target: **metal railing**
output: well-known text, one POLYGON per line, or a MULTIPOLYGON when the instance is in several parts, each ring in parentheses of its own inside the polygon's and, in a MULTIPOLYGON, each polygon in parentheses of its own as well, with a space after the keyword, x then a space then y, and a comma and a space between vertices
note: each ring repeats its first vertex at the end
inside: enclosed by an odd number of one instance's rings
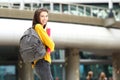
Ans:
MULTIPOLYGON (((62 3, 56 3, 50 2, 52 3, 48 2, 50 3, 46 2, 36 3, 11 3, 7 2, 9 3, 0 3, 0 8, 16 9, 23 10, 29 10, 33 11, 41 7, 46 7, 51 13, 62 14, 74 15, 81 16, 95 17, 104 19, 108 17, 109 9, 107 8, 92 6, 85 5, 79 4, 62 3)), ((120 21, 120 11, 118 10, 113 10, 113 13, 116 21, 120 21)))

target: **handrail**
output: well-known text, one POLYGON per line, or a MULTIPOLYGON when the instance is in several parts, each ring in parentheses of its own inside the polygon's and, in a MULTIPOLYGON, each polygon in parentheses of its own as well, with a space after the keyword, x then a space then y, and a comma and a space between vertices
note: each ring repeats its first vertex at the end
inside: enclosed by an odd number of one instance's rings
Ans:
MULTIPOLYGON (((29 10, 33 11, 37 9, 37 8, 44 7, 48 8, 49 9, 51 13, 62 14, 64 14, 75 15, 80 16, 95 17, 104 19, 107 18, 109 11, 109 9, 107 8, 93 6, 87 5, 78 4, 64 3, 55 3, 51 2, 51 3, 46 2, 36 3, 11 3, 7 2, 6 4, 6 2, 2 3, 0 1, 0 8, 16 9, 23 10, 29 10)), ((120 21, 120 11, 118 10, 113 10, 114 16, 116 20, 116 21, 120 21)))

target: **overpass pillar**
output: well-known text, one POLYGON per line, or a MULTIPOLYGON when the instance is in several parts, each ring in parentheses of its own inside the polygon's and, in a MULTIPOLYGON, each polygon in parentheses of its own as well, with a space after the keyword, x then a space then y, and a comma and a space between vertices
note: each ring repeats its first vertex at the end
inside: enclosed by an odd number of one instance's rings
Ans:
POLYGON ((79 59, 80 61, 79 53, 79 49, 66 49, 65 54, 65 65, 66 75, 66 79, 64 80, 80 80, 79 67, 79 59))
POLYGON ((114 53, 112 54, 113 60, 113 80, 120 80, 120 52, 118 53, 114 53))
POLYGON ((31 63, 23 63, 23 62, 20 58, 18 61, 18 80, 34 80, 33 70, 32 67, 31 63))

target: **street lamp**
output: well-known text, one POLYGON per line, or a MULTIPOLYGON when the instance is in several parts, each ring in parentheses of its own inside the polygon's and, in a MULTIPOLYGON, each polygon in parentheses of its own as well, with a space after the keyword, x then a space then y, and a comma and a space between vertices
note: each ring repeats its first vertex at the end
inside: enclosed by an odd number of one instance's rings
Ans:
POLYGON ((104 26, 106 27, 110 27, 114 25, 115 24, 115 20, 114 15, 112 9, 113 7, 112 0, 109 0, 109 10, 110 10, 108 14, 108 16, 104 21, 104 26))

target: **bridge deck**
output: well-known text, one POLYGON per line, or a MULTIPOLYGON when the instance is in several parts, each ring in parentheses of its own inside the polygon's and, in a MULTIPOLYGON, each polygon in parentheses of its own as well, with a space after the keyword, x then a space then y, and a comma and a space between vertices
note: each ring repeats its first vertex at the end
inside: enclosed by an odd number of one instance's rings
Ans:
MULTIPOLYGON (((71 23, 84 24, 93 25, 97 25, 103 27, 104 27, 104 19, 102 19, 94 17, 81 16, 71 15, 65 14, 61 14, 49 13, 49 21, 62 22, 71 23)), ((0 17, 9 18, 25 19, 32 19, 33 15, 34 12, 32 11, 21 10, 11 9, 2 9, 1 7, 0 12, 0 17)), ((117 22, 111 27, 119 28, 120 27, 120 23, 118 22, 117 22)))

